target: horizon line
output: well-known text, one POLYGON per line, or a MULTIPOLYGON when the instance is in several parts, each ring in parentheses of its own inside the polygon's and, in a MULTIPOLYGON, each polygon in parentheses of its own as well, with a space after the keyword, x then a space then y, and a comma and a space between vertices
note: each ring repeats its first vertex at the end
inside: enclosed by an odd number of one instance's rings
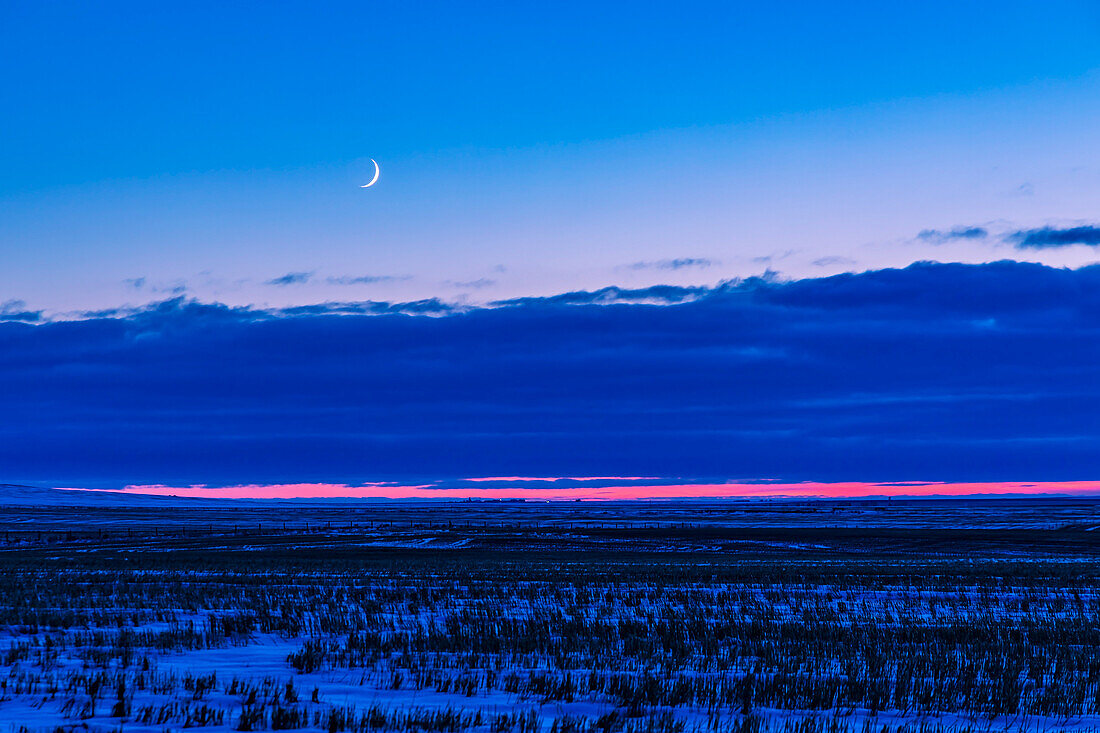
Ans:
POLYGON ((1082 496, 1100 495, 1100 480, 1070 481, 958 482, 934 481, 866 482, 689 482, 650 483, 651 477, 574 477, 475 477, 446 482, 410 483, 375 482, 358 484, 310 482, 213 486, 205 484, 178 486, 163 484, 130 484, 120 489, 101 489, 81 487, 52 487, 60 490, 131 496, 149 496, 206 499, 259 500, 340 499, 351 500, 512 500, 560 502, 577 501, 639 501, 703 499, 720 500, 768 499, 803 500, 923 498, 1082 496), (495 482, 504 484, 496 487, 484 485, 495 482))

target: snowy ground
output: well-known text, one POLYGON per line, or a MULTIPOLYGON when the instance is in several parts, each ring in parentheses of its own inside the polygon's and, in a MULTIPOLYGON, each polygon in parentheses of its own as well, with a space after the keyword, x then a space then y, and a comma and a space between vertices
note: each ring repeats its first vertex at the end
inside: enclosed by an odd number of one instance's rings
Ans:
POLYGON ((102 539, 95 527, 77 527, 72 538, 17 538, 0 549, 0 731, 104 730, 123 731, 297 729, 367 731, 723 731, 788 733, 1100 730, 1100 570, 1091 533, 1030 528, 1025 535, 947 534, 940 530, 850 534, 781 530, 769 535, 704 532, 559 528, 457 529, 453 526, 347 527, 315 532, 137 533, 117 516, 102 539))

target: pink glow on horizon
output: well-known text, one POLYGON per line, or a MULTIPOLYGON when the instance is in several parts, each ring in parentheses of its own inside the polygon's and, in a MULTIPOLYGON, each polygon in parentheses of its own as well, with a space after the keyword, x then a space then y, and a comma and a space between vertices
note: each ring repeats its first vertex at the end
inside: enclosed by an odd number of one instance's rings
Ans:
MULTIPOLYGON (((883 483, 853 482, 751 483, 589 486, 541 489, 521 486, 494 488, 441 488, 433 484, 413 485, 375 484, 358 485, 310 483, 216 487, 201 485, 178 487, 159 485, 130 485, 115 493, 202 498, 277 499, 372 498, 397 499, 516 499, 561 501, 578 499, 601 500, 720 498, 852 498, 875 496, 906 496, 910 497, 1044 494, 1100 494, 1100 481, 1071 481, 1067 482, 899 482, 883 483)), ((525 479, 543 481, 552 479, 525 479)))
POLYGON ((584 476, 580 477, 574 476, 548 477, 514 476, 496 476, 492 477, 474 477, 462 479, 462 481, 471 482, 532 482, 536 481, 543 482, 551 482, 564 480, 573 481, 615 481, 619 480, 626 481, 657 480, 661 477, 647 476, 584 476))
POLYGON ((430 485, 418 485, 400 486, 381 484, 369 484, 358 486, 335 484, 300 483, 302 484, 246 485, 223 487, 212 487, 200 485, 184 487, 175 487, 160 485, 129 485, 117 493, 198 498, 264 499, 329 498, 408 498, 417 490, 431 489, 430 485))

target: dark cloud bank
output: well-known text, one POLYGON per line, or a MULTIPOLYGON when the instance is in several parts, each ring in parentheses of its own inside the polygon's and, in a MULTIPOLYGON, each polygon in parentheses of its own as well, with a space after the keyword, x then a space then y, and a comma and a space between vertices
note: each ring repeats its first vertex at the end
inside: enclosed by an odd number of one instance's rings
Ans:
POLYGON ((614 289, 504 302, 493 307, 459 311, 439 302, 333 304, 263 312, 173 299, 138 312, 102 314, 78 321, 0 322, 0 480, 113 485, 123 482, 254 482, 401 480, 479 475, 625 475, 836 480, 1029 480, 1096 479, 1100 470, 1100 267, 1067 270, 1011 261, 981 265, 918 263, 907 268, 788 282, 752 279, 711 288, 614 289))

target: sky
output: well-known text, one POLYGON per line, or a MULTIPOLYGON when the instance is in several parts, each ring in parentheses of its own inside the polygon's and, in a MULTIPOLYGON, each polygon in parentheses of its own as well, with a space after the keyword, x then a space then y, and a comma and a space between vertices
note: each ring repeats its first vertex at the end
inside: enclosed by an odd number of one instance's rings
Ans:
POLYGON ((0 409, 16 418, 0 428, 0 481, 91 487, 422 484, 455 488, 475 477, 648 477, 651 486, 740 482, 1068 482, 1100 479, 1094 344, 1100 318, 1093 295, 1100 242, 1100 9, 1092 2, 1044 3, 556 3, 103 4, 6 2, 0 8, 0 256, 0 409))

